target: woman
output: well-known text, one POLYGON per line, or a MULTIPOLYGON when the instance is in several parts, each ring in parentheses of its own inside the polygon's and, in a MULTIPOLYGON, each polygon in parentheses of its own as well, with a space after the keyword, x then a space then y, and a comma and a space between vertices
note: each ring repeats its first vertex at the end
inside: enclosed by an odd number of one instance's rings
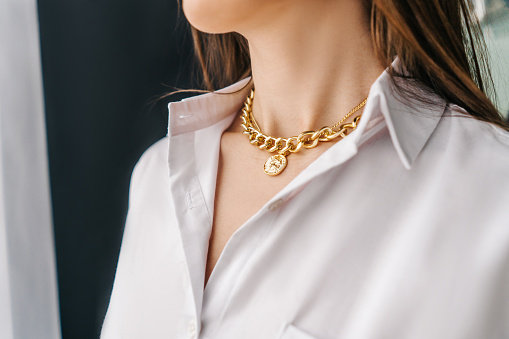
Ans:
POLYGON ((509 212, 509 132, 484 91, 482 54, 476 53, 477 31, 466 0, 184 0, 182 9, 195 29, 195 42, 208 87, 231 85, 225 89, 170 104, 169 134, 143 154, 133 173, 127 222, 112 295, 101 338, 279 338, 283 339, 374 338, 509 338, 509 212))

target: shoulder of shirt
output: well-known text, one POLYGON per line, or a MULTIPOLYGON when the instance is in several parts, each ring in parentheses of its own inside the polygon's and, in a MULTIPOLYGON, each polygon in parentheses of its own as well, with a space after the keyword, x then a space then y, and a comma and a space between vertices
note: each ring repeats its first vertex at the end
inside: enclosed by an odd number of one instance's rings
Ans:
POLYGON ((452 119, 452 122, 459 127, 458 131, 464 135, 462 136, 469 136, 477 139, 481 143, 488 142, 496 147, 500 147, 509 152, 509 132, 500 127, 485 121, 479 120, 468 114, 464 108, 454 104, 450 104, 443 117, 452 119))
POLYGON ((140 157, 134 168, 133 172, 139 172, 144 170, 148 167, 161 164, 161 162, 167 163, 168 155, 168 145, 169 139, 168 137, 164 137, 153 144, 144 151, 140 157))
MULTIPOLYGON (((493 155, 493 152, 500 152, 501 156, 504 153, 509 154, 509 132, 494 124, 479 120, 468 114, 465 109, 457 105, 450 104, 443 117, 443 119, 451 119, 450 125, 454 127, 455 137, 460 138, 467 138, 475 141, 476 149, 470 149, 470 151, 488 151, 485 147, 490 147, 489 152, 493 155)), ((506 156, 498 158, 509 166, 509 156, 506 156)), ((471 143, 468 144, 470 147, 471 143)))
POLYGON ((134 167, 131 177, 130 189, 131 193, 138 185, 142 181, 146 179, 154 179, 160 175, 163 177, 167 177, 168 169, 168 147, 169 139, 168 137, 164 137, 153 144, 145 150, 134 167))

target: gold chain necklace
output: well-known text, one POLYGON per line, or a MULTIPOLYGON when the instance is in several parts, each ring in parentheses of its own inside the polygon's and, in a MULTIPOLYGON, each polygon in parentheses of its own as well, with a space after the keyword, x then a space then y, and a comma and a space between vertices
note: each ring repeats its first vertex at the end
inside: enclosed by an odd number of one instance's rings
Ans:
POLYGON ((327 126, 317 131, 307 131, 302 133, 298 136, 287 138, 278 138, 266 135, 262 133, 252 114, 252 105, 254 98, 254 89, 252 89, 244 104, 241 117, 242 123, 241 125, 244 129, 243 134, 248 134, 250 143, 269 152, 277 152, 278 154, 270 156, 264 165, 264 172, 271 176, 275 176, 281 173, 287 167, 287 155, 298 152, 303 148, 313 148, 317 146, 319 142, 330 141, 338 137, 343 138, 352 131, 355 130, 362 115, 355 117, 352 123, 341 125, 345 120, 364 106, 367 102, 367 98, 354 108, 344 117, 337 123, 331 127, 327 126), (333 130, 338 127, 337 131, 333 130))

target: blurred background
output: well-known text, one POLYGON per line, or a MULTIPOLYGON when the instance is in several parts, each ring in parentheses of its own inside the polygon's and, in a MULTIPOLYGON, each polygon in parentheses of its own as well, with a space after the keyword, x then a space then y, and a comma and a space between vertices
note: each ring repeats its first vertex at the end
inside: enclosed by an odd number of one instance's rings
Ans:
MULTIPOLYGON (((199 79, 194 76, 191 36, 176 0, 1 0, 0 6, 0 191, 5 192, 0 198, 0 338, 63 338, 67 339, 98 338, 111 292, 127 208, 127 197, 131 172, 142 151, 167 134, 167 99, 154 100, 176 88, 198 88, 199 79), (21 147, 27 150, 22 156, 11 151, 21 147), (31 174, 38 180, 26 183, 31 174)), ((491 54, 498 108, 507 115, 509 111, 509 0, 473 0, 484 29, 491 54)), ((181 100, 177 95, 170 100, 181 100)))
POLYGON ((509 0, 475 0, 475 4, 477 9, 477 14, 483 26, 487 45, 491 58, 491 65, 497 97, 496 100, 500 111, 504 113, 507 119, 509 112, 509 0))

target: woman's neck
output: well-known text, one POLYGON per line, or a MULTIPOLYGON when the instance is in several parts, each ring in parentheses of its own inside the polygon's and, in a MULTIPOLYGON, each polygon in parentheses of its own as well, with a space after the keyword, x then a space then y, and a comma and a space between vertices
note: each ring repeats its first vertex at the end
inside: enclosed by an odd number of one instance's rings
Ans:
POLYGON ((253 113, 263 132, 275 136, 287 137, 296 135, 306 130, 315 130, 327 125, 330 126, 336 123, 367 96, 370 86, 383 71, 383 67, 379 63, 371 46, 371 39, 360 1, 300 0, 292 0, 299 1, 298 5, 281 8, 284 14, 278 13, 277 17, 266 20, 263 25, 240 32, 249 40, 254 85, 256 89, 253 107, 253 113))

